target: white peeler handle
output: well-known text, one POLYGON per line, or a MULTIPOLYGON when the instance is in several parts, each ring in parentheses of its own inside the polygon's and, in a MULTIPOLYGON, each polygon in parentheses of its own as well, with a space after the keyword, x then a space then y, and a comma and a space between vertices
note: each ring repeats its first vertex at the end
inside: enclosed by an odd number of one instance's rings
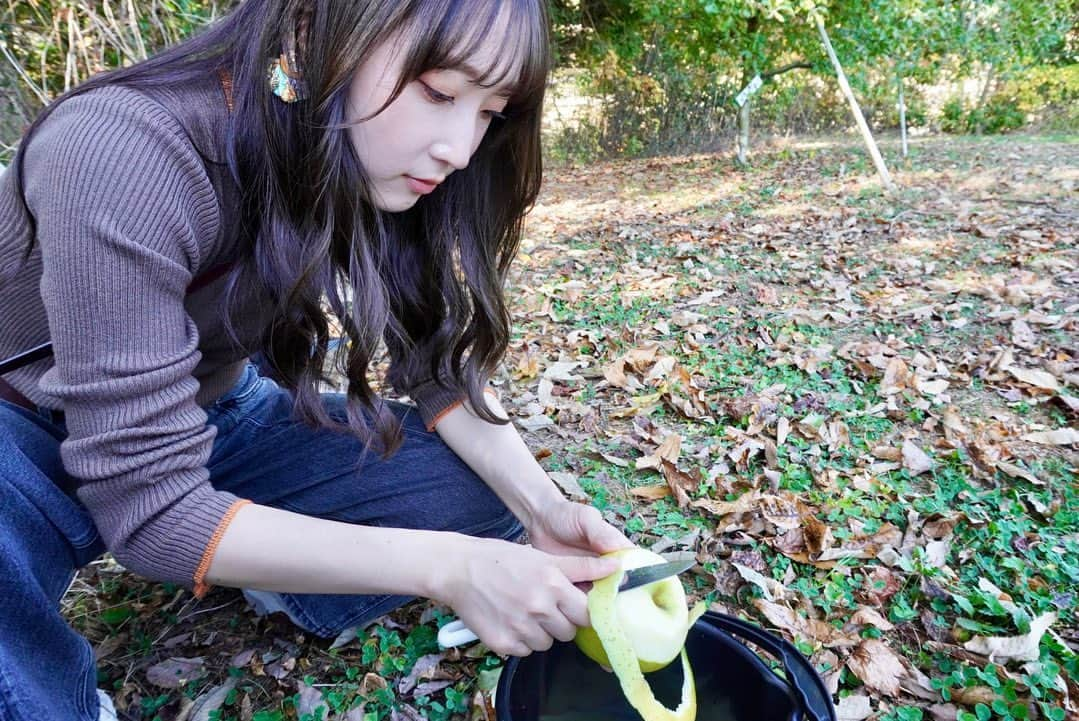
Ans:
POLYGON ((449 648, 472 642, 478 640, 478 636, 471 630, 467 627, 461 619, 455 619, 441 628, 439 631, 437 639, 441 648, 449 648))

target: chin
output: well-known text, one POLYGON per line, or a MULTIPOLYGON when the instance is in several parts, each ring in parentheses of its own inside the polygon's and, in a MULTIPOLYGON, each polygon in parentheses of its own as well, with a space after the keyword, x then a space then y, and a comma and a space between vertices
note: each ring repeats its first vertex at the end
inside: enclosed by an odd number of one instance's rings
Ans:
POLYGON ((371 205, 382 212, 391 213, 399 213, 409 210, 415 206, 422 196, 398 187, 380 188, 375 184, 370 190, 372 199, 371 205))
POLYGON ((419 197, 414 196, 406 198, 395 198, 391 200, 383 199, 379 199, 372 204, 379 210, 389 213, 399 213, 409 210, 415 206, 419 199, 419 197))

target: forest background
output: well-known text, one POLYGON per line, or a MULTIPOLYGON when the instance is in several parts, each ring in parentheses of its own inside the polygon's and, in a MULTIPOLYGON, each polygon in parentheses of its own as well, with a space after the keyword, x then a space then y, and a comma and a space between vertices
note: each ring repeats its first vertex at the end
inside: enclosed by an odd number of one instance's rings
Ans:
MULTIPOLYGON (((1079 125, 1079 71, 1075 24, 1077 8, 1073 0, 867 0, 836 2, 804 0, 555 0, 551 6, 557 65, 549 107, 547 155, 554 160, 583 161, 612 156, 628 157, 717 147, 733 142, 740 117, 735 97, 758 74, 765 83, 743 119, 758 131, 791 135, 837 131, 851 127, 850 111, 836 88, 833 71, 808 13, 823 12, 833 41, 870 125, 878 130, 898 127, 900 90, 907 120, 913 132, 998 133, 1031 126, 1050 132, 1073 130, 1079 125)), ((0 18, 0 162, 8 159, 21 131, 43 105, 92 74, 116 65, 138 61, 165 44, 176 42, 229 9, 229 0, 8 0, 0 18)))

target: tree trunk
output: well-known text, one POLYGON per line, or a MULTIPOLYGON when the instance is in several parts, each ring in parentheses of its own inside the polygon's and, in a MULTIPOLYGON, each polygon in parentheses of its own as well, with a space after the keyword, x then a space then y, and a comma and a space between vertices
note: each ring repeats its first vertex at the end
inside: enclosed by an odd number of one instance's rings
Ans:
POLYGON ((814 18, 828 55, 834 66, 841 89, 849 103, 858 126, 886 190, 894 192, 894 185, 890 175, 851 88, 829 38, 821 17, 814 12, 814 18))
POLYGON ((898 101, 901 136, 901 149, 902 157, 906 158, 908 155, 907 130, 906 121, 906 109, 904 97, 904 89, 903 78, 901 74, 897 74, 898 86, 898 101))
MULTIPOLYGON (((750 109, 753 96, 749 96, 739 110, 739 129, 737 139, 737 161, 742 166, 748 166, 750 109)), ((756 66, 754 60, 747 53, 743 58, 741 87, 745 88, 756 75, 756 66)), ((752 38, 759 31, 760 19, 755 13, 746 19, 746 38, 752 38)))
POLYGON ((994 74, 995 67, 991 63, 987 71, 986 78, 977 105, 975 113, 976 122, 974 131, 976 135, 983 135, 985 123, 983 110, 990 94, 991 88, 995 79, 994 74))

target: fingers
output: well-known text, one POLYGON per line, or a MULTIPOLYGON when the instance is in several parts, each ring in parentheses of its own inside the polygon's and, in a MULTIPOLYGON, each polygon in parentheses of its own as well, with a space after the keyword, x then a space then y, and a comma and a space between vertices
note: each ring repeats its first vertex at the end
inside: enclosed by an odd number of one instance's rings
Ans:
POLYGON ((604 578, 620 570, 621 562, 615 558, 590 557, 586 556, 552 556, 551 557, 562 572, 571 583, 596 580, 604 578))
POLYGON ((594 507, 580 505, 580 526, 590 547, 600 553, 605 553, 621 549, 634 547, 633 543, 622 533, 604 520, 599 510, 594 507))
MULTIPOLYGON (((548 623, 544 624, 544 628, 545 632, 558 641, 567 642, 573 640, 579 627, 576 621, 570 619, 567 615, 563 614, 551 619, 548 623)), ((585 609, 585 620, 587 623, 587 609, 585 609)))

